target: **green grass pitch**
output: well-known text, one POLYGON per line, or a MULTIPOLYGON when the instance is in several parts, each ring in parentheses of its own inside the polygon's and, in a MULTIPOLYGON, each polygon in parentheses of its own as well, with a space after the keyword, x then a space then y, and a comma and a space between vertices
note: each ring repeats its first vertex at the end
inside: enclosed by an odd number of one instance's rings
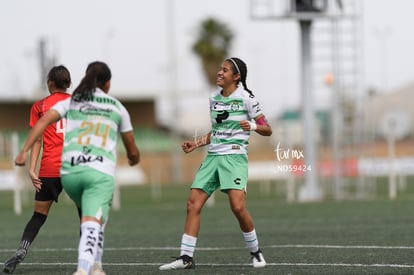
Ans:
MULTIPOLYGON (((216 202, 214 206, 203 208, 200 233, 195 256, 196 270, 165 272, 158 271, 158 266, 172 260, 171 256, 178 256, 185 215, 186 200, 189 192, 189 185, 173 185, 161 187, 161 198, 153 198, 150 186, 122 187, 121 192, 121 209, 111 213, 105 236, 104 268, 107 274, 270 274, 414 274, 414 194, 412 180, 408 180, 408 188, 393 201, 388 200, 385 193, 367 201, 331 201, 289 204, 273 190, 269 193, 261 193, 258 184, 250 184, 247 199, 248 208, 254 219, 260 243, 269 266, 263 269, 253 269, 238 225, 229 208, 226 195, 216 191, 216 202)), ((52 208, 49 217, 32 246, 26 259, 16 270, 14 274, 72 274, 76 269, 79 226, 75 209, 70 201, 62 196, 60 202, 52 208)), ((32 214, 32 193, 25 195, 27 201, 20 216, 13 213, 12 192, 0 192, 0 259, 3 263, 15 250, 25 225, 32 214)))

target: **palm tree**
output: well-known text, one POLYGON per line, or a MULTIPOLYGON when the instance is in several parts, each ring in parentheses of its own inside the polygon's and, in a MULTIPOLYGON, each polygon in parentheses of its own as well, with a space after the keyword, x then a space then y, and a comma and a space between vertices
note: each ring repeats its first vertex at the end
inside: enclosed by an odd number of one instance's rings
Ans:
POLYGON ((217 70, 220 66, 222 61, 227 57, 233 37, 233 32, 227 25, 212 18, 208 18, 201 22, 199 29, 198 38, 193 45, 193 50, 201 59, 203 70, 207 78, 209 84, 213 86, 216 84, 216 78, 217 70))

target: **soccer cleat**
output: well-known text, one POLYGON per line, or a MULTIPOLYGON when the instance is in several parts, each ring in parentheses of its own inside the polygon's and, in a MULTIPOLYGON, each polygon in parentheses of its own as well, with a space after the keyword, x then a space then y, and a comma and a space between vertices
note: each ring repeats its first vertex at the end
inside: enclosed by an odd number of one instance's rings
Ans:
POLYGON ((166 270, 185 269, 194 269, 195 267, 195 263, 192 257, 186 256, 188 255, 182 255, 174 260, 174 261, 168 264, 165 264, 159 267, 159 270, 166 270))
POLYGON ((8 259, 4 264, 4 270, 3 268, 4 273, 13 273, 17 265, 21 263, 24 259, 27 253, 27 250, 22 248, 16 251, 15 255, 8 259))
POLYGON ((106 275, 106 273, 101 269, 94 269, 93 271, 92 269, 91 275, 106 275))
POLYGON ((86 271, 82 269, 78 269, 75 273, 72 274, 75 275, 87 275, 87 272, 86 271))
POLYGON ((262 268, 266 266, 266 262, 263 256, 263 254, 261 250, 260 249, 256 252, 252 252, 250 253, 251 255, 253 266, 255 268, 262 268))
POLYGON ((91 275, 106 275, 106 274, 103 270, 101 265, 97 263, 94 263, 93 267, 92 268, 91 275))

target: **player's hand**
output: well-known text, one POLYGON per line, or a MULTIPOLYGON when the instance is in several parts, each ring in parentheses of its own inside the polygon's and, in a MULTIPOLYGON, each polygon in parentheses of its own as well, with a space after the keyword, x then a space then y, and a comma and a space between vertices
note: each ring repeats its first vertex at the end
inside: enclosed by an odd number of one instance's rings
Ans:
POLYGON ((129 166, 133 166, 139 163, 140 159, 139 161, 139 157, 138 159, 128 159, 128 162, 129 166))
POLYGON ((241 127, 244 131, 249 131, 251 130, 250 123, 246 120, 242 120, 244 121, 240 121, 239 123, 241 127))
POLYGON ((15 161, 15 165, 18 166, 25 166, 26 161, 27 157, 27 153, 22 151, 16 156, 15 161))
POLYGON ((42 182, 41 181, 38 177, 36 173, 32 171, 29 171, 29 172, 33 186, 34 186, 37 192, 39 192, 41 189, 42 182))
POLYGON ((196 142, 190 141, 184 141, 182 145, 182 149, 185 153, 189 153, 193 151, 193 150, 197 148, 196 144, 194 143, 196 142))

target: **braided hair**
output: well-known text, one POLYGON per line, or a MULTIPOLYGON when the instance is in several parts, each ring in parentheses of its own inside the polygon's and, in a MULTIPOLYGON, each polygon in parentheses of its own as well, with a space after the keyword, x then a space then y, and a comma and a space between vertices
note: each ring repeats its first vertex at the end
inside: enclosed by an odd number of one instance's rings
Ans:
POLYGON ((236 74, 240 73, 240 78, 238 81, 237 85, 241 82, 244 89, 245 90, 249 93, 251 97, 255 97, 254 96, 253 92, 249 89, 248 89, 246 81, 247 75, 247 66, 244 61, 236 57, 232 57, 225 60, 229 62, 233 65, 233 73, 236 74))
POLYGON ((78 101, 89 101, 93 99, 93 94, 97 88, 103 89, 106 82, 111 79, 111 72, 107 64, 102 62, 96 61, 89 64, 86 70, 86 74, 85 75, 78 86, 74 91, 72 95, 73 100, 78 101))
POLYGON ((65 66, 61 65, 57 66, 54 66, 49 72, 47 76, 47 81, 50 81, 54 82, 54 86, 58 89, 66 91, 66 89, 70 87, 71 83, 71 76, 69 71, 65 66))

